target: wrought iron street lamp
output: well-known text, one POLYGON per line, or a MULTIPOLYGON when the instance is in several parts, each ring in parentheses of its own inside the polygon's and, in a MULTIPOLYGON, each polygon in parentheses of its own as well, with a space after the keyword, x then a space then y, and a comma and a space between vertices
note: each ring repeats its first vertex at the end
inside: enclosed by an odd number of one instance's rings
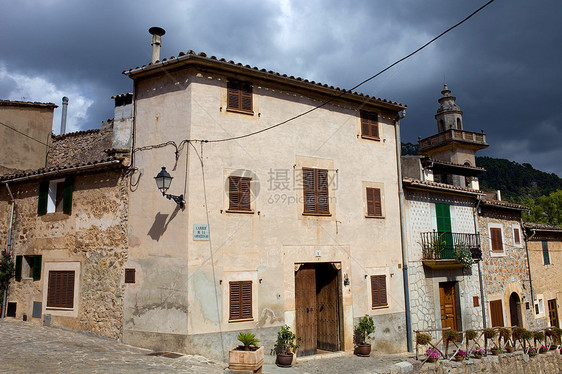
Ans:
POLYGON ((183 209, 186 203, 183 194, 178 196, 169 194, 165 194, 170 187, 173 177, 167 172, 165 167, 162 167, 162 170, 154 178, 156 182, 158 188, 166 198, 175 202, 183 209))

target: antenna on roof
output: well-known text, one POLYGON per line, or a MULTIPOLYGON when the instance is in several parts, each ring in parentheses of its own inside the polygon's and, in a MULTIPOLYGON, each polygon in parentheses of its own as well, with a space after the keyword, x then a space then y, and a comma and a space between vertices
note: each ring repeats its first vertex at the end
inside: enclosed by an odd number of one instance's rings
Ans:
POLYGON ((161 36, 165 35, 165 31, 163 28, 157 27, 150 27, 149 32, 152 36, 151 44, 152 46, 152 64, 161 59, 160 58, 161 36))

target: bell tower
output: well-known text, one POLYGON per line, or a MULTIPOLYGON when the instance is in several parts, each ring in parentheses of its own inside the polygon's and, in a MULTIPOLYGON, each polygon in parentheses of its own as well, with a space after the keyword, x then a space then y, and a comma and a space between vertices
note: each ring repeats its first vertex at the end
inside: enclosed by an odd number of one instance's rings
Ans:
POLYGON ((442 97, 438 101, 440 105, 435 116, 437 123, 439 133, 452 129, 463 130, 462 117, 462 112, 459 106, 455 103, 456 97, 450 95, 451 91, 449 90, 447 85, 445 83, 443 90, 441 91, 442 97))

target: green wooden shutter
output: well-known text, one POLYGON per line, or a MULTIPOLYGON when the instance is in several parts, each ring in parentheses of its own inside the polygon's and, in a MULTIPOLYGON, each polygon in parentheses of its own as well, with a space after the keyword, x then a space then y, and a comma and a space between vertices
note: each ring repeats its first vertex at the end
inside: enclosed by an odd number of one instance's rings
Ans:
POLYGON ((39 187, 38 205, 37 210, 37 214, 40 215, 46 214, 47 212, 48 193, 49 187, 49 182, 40 182, 39 187))
POLYGON ((42 255, 35 255, 33 259, 33 280, 40 280, 41 276, 41 271, 42 255))
POLYGON ((64 214, 65 213, 70 214, 72 209, 72 204, 73 182, 73 177, 69 177, 65 179, 64 188, 63 209, 64 214))
POLYGON ((454 258, 453 244, 452 235, 450 211, 450 206, 447 204, 442 204, 436 203, 435 206, 436 211, 437 227, 438 234, 440 235, 440 239, 444 244, 445 249, 441 253, 441 259, 450 259, 454 258))
POLYGON ((20 279, 21 281, 22 273, 22 266, 23 256, 21 255, 17 255, 19 256, 16 256, 15 275, 15 279, 19 281, 20 279))
POLYGON ((548 242, 546 241, 542 241, 543 257, 544 265, 548 265, 550 264, 550 260, 548 246, 548 242))

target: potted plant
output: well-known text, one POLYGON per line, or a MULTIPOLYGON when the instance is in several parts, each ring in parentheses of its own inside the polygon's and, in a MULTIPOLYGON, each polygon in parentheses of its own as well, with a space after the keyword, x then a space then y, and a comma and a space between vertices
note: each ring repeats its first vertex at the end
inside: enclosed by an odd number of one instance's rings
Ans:
POLYGON ((445 343, 445 356, 448 357, 448 347, 450 342, 458 341, 460 337, 459 333, 457 331, 451 330, 447 330, 443 332, 443 340, 445 343))
POLYGON ((528 353, 529 357, 533 357, 536 356, 537 353, 535 349, 531 347, 530 346, 528 353))
POLYGON ((508 341, 505 346, 505 348, 508 353, 512 353, 514 352, 514 348, 511 342, 512 341, 508 341))
POLYGON ((300 345, 296 343, 302 339, 296 336, 291 330, 288 325, 283 325, 278 333, 277 338, 276 348, 277 354, 277 365, 282 367, 291 366, 293 359, 294 354, 300 345))
POLYGON ((431 362, 436 362, 440 357, 441 359, 441 353, 435 348, 434 348, 431 347, 426 350, 425 354, 427 358, 426 357, 426 361, 431 362))
POLYGON ((416 340, 417 344, 422 345, 426 345, 430 343, 431 341, 431 335, 424 333, 418 333, 420 332, 416 333, 416 340))
POLYGON ((466 352, 461 349, 458 349, 454 351, 454 355, 453 356, 456 361, 463 361, 467 355, 466 352))
POLYGON ((484 354, 485 354, 485 350, 482 348, 474 348, 472 352, 472 356, 477 359, 481 359, 484 354))
MULTIPOLYGON (((496 330, 492 328, 488 328, 484 330, 485 343, 485 347, 487 350, 488 344, 488 340, 489 340, 493 339, 496 335, 496 330)), ((496 344, 493 345, 496 346, 496 344)))
POLYGON ((365 315, 365 316, 360 318, 358 323, 355 329, 354 337, 356 342, 356 355, 361 356, 369 356, 371 351, 371 344, 366 342, 367 338, 375 332, 375 328, 372 316, 365 315))
POLYGON ((539 349, 539 353, 542 354, 546 354, 547 350, 548 352, 548 347, 544 346, 546 345, 541 345, 539 349))
POLYGON ((492 355, 499 355, 500 351, 500 349, 494 342, 494 346, 492 346, 491 351, 492 355))
POLYGON ((243 344, 229 351, 229 369, 234 370, 249 370, 257 372, 263 366, 264 358, 264 346, 258 347, 257 344, 261 341, 252 333, 246 333, 240 332, 237 339, 243 344))

